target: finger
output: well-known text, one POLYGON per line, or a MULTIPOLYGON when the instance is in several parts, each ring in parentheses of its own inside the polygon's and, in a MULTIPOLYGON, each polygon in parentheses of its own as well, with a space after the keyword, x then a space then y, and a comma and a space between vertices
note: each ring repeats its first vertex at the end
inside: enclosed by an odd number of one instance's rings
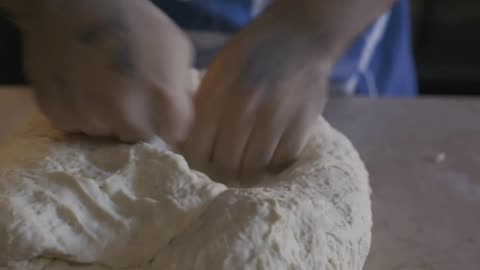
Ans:
POLYGON ((309 137, 309 131, 317 116, 311 113, 302 113, 291 121, 289 127, 285 131, 280 141, 269 165, 269 170, 274 173, 277 173, 285 169, 289 166, 294 163, 301 153, 307 142, 309 137))
MULTIPOLYGON (((71 107, 75 110, 77 119, 81 119, 82 124, 79 128, 79 131, 91 136, 107 137, 112 135, 112 131, 106 122, 105 115, 106 115, 104 111, 108 108, 107 107, 105 102, 100 102, 98 96, 89 95, 89 89, 80 89, 83 91, 72 91, 72 98, 71 107)), ((76 89, 80 88, 77 85, 76 89)))
POLYGON ((208 73, 201 85, 198 93, 195 98, 195 119, 186 141, 181 146, 183 154, 186 156, 190 164, 194 167, 200 167, 204 164, 210 162, 213 156, 213 149, 219 124, 224 106, 224 100, 226 99, 228 86, 233 84, 226 80, 218 82, 212 73, 208 73))
POLYGON ((260 172, 267 167, 273 155, 283 133, 289 120, 288 105, 283 105, 273 99, 269 104, 264 107, 258 114, 255 124, 250 136, 243 159, 241 173, 244 176, 252 175, 260 172))
POLYGON ((235 89, 235 93, 243 93, 238 95, 234 95, 230 97, 230 101, 223 112, 213 154, 213 163, 217 169, 221 174, 230 176, 238 173, 240 168, 242 157, 250 134, 255 122, 255 112, 260 102, 260 91, 252 91, 253 94, 242 94, 247 92, 240 89, 235 89))
POLYGON ((65 83, 52 80, 49 84, 40 80, 33 83, 34 86, 36 99, 40 108, 46 115, 55 127, 68 132, 75 132, 80 130, 83 124, 82 120, 80 118, 77 110, 72 98, 68 93, 70 92, 66 87, 65 83))
POLYGON ((106 97, 110 98, 110 102, 106 101, 97 104, 97 111, 101 113, 105 117, 102 117, 109 126, 116 137, 121 140, 126 142, 145 141, 150 140, 154 133, 149 122, 149 115, 146 108, 147 102, 145 99, 144 89, 140 87, 131 87, 124 89, 117 89, 118 94, 106 97), (108 107, 104 105, 108 103, 108 107))
POLYGON ((79 131, 82 125, 81 122, 76 115, 73 110, 73 106, 71 105, 69 106, 67 102, 54 97, 42 95, 37 95, 37 98, 36 98, 40 108, 44 113, 53 125, 57 128, 64 131, 71 132, 79 131))
POLYGON ((84 128, 81 130, 86 134, 91 136, 102 137, 107 137, 112 136, 112 132, 111 130, 100 115, 104 115, 101 111, 97 113, 89 111, 85 113, 84 117, 86 123, 84 128))
POLYGON ((193 101, 186 93, 180 91, 169 96, 160 86, 153 86, 150 88, 149 99, 149 105, 150 121, 156 134, 166 141, 168 143, 174 145, 181 141, 184 141, 189 131, 193 121, 193 101))
POLYGON ((186 141, 181 146, 182 151, 191 165, 196 168, 200 167, 203 164, 210 162, 218 123, 220 119, 219 107, 214 105, 211 106, 205 105, 196 110, 196 118, 190 131, 186 141))
POLYGON ((292 80, 291 85, 292 89, 299 89, 308 90, 306 99, 299 99, 297 104, 293 105, 298 108, 289 122, 287 129, 284 132, 271 161, 268 168, 273 172, 278 172, 290 166, 298 157, 305 146, 309 138, 311 126, 317 119, 323 110, 326 99, 326 91, 322 91, 322 89, 326 89, 326 80, 323 78, 316 75, 320 74, 314 69, 308 77, 311 78, 317 78, 313 80, 302 80, 301 76, 296 80, 292 80))

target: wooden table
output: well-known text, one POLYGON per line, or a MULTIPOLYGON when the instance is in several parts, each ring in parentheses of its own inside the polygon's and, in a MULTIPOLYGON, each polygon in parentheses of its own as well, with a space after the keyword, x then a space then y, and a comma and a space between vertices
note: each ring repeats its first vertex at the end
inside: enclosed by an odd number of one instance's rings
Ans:
MULTIPOLYGON (((466 99, 414 99, 380 100, 354 98, 332 100, 327 109, 326 116, 333 125, 348 135, 360 152, 370 172, 373 195, 374 228, 372 248, 365 270, 480 270, 480 100, 466 99)), ((30 98, 24 92, 0 90, 0 138, 28 114, 31 104, 30 98)))
POLYGON ((337 100, 330 103, 326 115, 333 125, 346 134, 358 149, 369 171, 373 193, 374 232, 371 252, 365 270, 480 270, 480 99, 428 99, 383 100, 355 99, 337 100))

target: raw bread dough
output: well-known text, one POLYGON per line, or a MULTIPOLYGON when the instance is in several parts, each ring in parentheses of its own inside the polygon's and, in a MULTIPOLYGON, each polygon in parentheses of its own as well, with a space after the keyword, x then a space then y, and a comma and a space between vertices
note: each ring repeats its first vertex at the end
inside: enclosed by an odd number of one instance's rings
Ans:
POLYGON ((67 138, 50 128, 45 120, 38 113, 0 148, 0 269, 160 269, 165 270, 270 269, 361 270, 366 259, 371 241, 371 223, 370 192, 367 173, 361 160, 349 141, 320 118, 314 130, 314 135, 297 163, 279 175, 266 177, 253 188, 241 188, 214 182, 205 175, 189 168, 183 157, 172 152, 159 142, 122 145, 82 138, 67 138))

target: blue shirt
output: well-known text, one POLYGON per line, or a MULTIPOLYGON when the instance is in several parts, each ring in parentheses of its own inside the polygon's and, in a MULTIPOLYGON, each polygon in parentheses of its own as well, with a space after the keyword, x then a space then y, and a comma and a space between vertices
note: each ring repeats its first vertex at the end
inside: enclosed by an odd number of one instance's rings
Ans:
MULTIPOLYGON (((352 94, 374 96, 411 96, 416 94, 417 88, 415 71, 411 47, 409 7, 409 0, 399 0, 390 11, 380 17, 360 36, 355 41, 335 66, 331 79, 331 87, 332 91, 345 94, 352 94)), ((201 32, 233 33, 239 30, 257 16, 268 4, 268 0, 155 0, 156 4, 184 29, 188 31, 201 32)))

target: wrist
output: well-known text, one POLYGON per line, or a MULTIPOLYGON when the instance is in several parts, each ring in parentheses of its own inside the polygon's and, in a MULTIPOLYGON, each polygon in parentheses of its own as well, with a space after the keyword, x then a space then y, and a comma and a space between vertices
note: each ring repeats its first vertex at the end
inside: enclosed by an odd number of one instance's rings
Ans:
POLYGON ((289 58, 295 58, 293 62, 301 62, 305 65, 314 65, 329 73, 331 69, 336 62, 339 54, 337 47, 338 42, 332 37, 326 33, 318 34, 307 23, 292 16, 280 9, 278 9, 274 6, 267 10, 250 25, 245 30, 251 35, 244 39, 255 44, 251 47, 270 47, 272 51, 279 51, 278 57, 289 58))
POLYGON ((336 62, 343 52, 353 40, 382 14, 391 7, 396 0, 350 0, 346 1, 330 0, 276 0, 265 13, 265 17, 271 17, 271 20, 283 21, 283 25, 288 25, 297 36, 301 36, 313 45, 312 47, 322 51, 321 55, 330 59, 330 61, 336 62))

